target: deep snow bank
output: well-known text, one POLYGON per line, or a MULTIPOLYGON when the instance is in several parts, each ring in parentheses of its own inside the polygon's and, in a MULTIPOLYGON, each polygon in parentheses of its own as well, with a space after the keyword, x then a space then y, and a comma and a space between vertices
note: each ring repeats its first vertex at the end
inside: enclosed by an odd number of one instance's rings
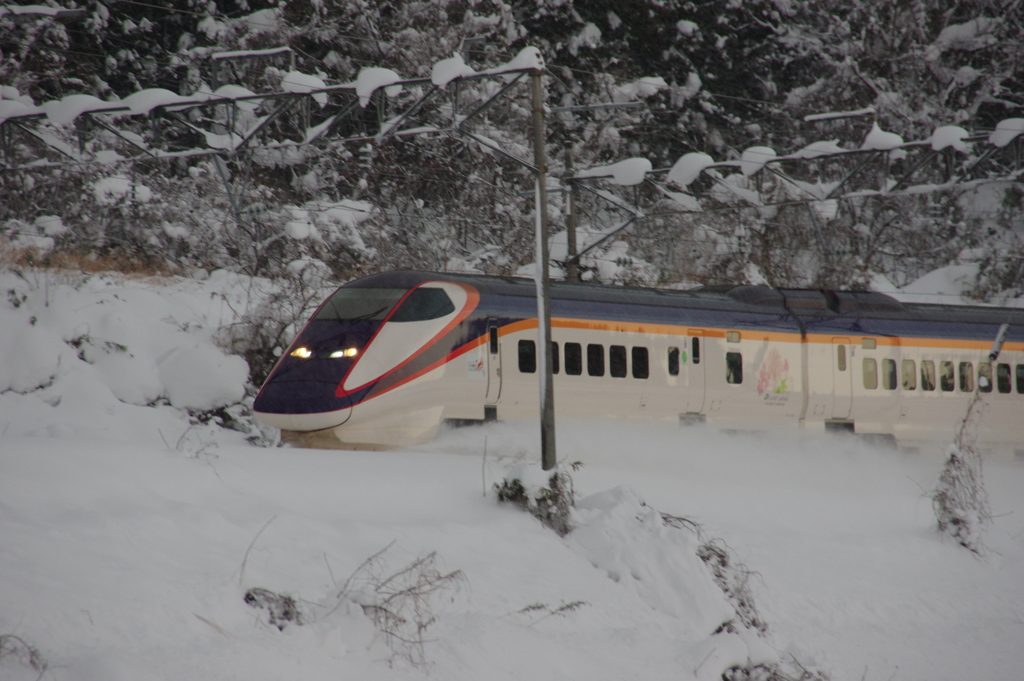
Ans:
MULTIPOLYGON (((0 431, 6 434, 109 439, 175 444, 189 429, 203 428, 190 414, 222 409, 242 419, 248 372, 246 361, 219 348, 218 332, 233 323, 258 294, 254 282, 220 270, 204 281, 176 278, 129 279, 115 274, 91 275, 59 271, 31 270, 18 273, 0 270, 0 289, 7 300, 0 302, 0 431)), ((223 441, 227 434, 217 432, 216 439, 223 441)))

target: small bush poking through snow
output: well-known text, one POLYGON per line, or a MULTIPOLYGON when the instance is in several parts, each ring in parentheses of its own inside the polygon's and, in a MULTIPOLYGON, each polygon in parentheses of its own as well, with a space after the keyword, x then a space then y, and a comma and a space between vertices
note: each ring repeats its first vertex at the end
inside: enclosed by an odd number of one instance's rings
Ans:
POLYGON ((324 280, 318 280, 312 285, 300 276, 283 276, 276 279, 264 294, 261 302, 242 312, 238 321, 223 330, 223 345, 232 353, 243 357, 249 365, 249 380, 257 389, 262 384, 278 360, 279 356, 319 304, 333 287, 324 280))
MULTIPOLYGON (((557 470, 548 477, 547 486, 522 482, 526 477, 523 470, 508 476, 500 483, 493 484, 500 502, 512 502, 533 515, 561 536, 568 534, 573 528, 571 519, 572 509, 575 503, 575 493, 571 476, 564 470, 557 470)), ((581 464, 575 463, 570 465, 575 469, 581 464)))
MULTIPOLYGON (((722 540, 713 539, 702 544, 696 554, 710 569, 716 583, 722 590, 735 610, 739 621, 743 627, 756 630, 762 635, 767 633, 768 626, 758 613, 749 584, 750 577, 754 574, 742 563, 738 562, 732 552, 722 540)), ((737 633, 737 627, 731 619, 724 623, 716 633, 723 631, 737 633)))
POLYGON ((780 667, 772 665, 757 665, 749 668, 739 667, 733 667, 724 671, 722 675, 723 681, 828 681, 830 677, 821 672, 804 669, 797 664, 799 668, 795 676, 783 671, 780 667))
POLYGON ((733 667, 725 671, 722 676, 723 681, 785 681, 785 677, 780 675, 777 669, 763 665, 760 665, 750 668, 733 667))
POLYGON ((452 600, 467 580, 462 570, 443 572, 438 568, 438 557, 436 551, 418 558, 396 572, 390 574, 383 559, 384 553, 392 546, 394 542, 363 562, 346 581, 337 595, 339 604, 347 599, 360 605, 364 613, 371 618, 394 655, 407 661, 415 667, 427 664, 424 646, 426 629, 437 620, 436 611, 440 600, 446 597, 452 600))
POLYGON ((979 385, 969 405, 953 442, 947 449, 947 459, 936 488, 931 495, 939 532, 950 535, 962 546, 978 555, 983 553, 982 533, 984 526, 991 522, 992 517, 982 476, 982 460, 980 454, 970 442, 970 433, 975 428, 983 405, 979 378, 979 385))
MULTIPOLYGON (((739 561, 732 550, 721 539, 707 539, 701 525, 687 518, 660 513, 661 520, 666 526, 691 532, 702 542, 697 551, 697 557, 708 567, 715 583, 722 591, 737 616, 724 622, 714 632, 714 636, 738 635, 742 637, 749 636, 747 632, 756 633, 756 637, 767 638, 768 626, 757 610, 750 584, 750 578, 756 574, 739 561)), ((781 660, 772 653, 757 660, 751 657, 746 665, 733 665, 722 672, 722 681, 828 681, 829 675, 817 670, 808 670, 794 658, 790 661, 781 660)))
MULTIPOLYGON (((415 667, 426 665, 425 636, 427 629, 437 621, 437 612, 443 599, 453 600, 467 581, 462 570, 444 572, 438 568, 439 559, 435 551, 421 556, 393 573, 384 559, 384 554, 393 546, 393 542, 365 560, 346 580, 339 591, 320 605, 329 608, 326 615, 330 615, 347 603, 357 604, 383 637, 394 658, 405 660, 415 667)), ((289 622, 300 626, 321 618, 301 611, 295 598, 257 587, 245 592, 244 600, 250 607, 266 611, 268 623, 282 631, 289 622)), ((577 602, 550 613, 556 614, 579 606, 577 602)))
POLYGON ((938 530, 953 537, 960 545, 979 555, 983 552, 982 530, 991 520, 987 496, 982 482, 980 456, 970 447, 961 448, 951 445, 947 451, 948 456, 937 486, 931 496, 934 511, 936 515, 938 530))
MULTIPOLYGON (((767 634, 768 626, 758 613, 748 581, 755 573, 739 562, 724 541, 717 539, 706 539, 701 525, 687 518, 664 513, 660 513, 662 521, 666 526, 692 531, 702 542, 697 551, 697 555, 711 571, 714 581, 726 596, 735 611, 742 628, 753 629, 761 635, 767 634)), ((733 619, 723 623, 715 633, 727 632, 735 633, 739 630, 733 619)))
POLYGON ((690 619, 698 642, 690 648, 695 665, 694 676, 701 681, 826 681, 827 675, 806 669, 796 659, 784 660, 768 641, 768 627, 754 604, 751 577, 755 574, 742 564, 722 540, 708 538, 700 524, 683 517, 663 513, 650 507, 626 486, 583 497, 572 510, 577 526, 566 540, 596 567, 607 572, 609 578, 640 595, 653 609, 675 617, 690 619))
POLYGON ((287 623, 293 623, 299 625, 304 624, 304 618, 294 598, 290 596, 275 593, 264 588, 256 587, 248 590, 244 597, 244 602, 255 608, 267 611, 269 623, 283 631, 287 623))

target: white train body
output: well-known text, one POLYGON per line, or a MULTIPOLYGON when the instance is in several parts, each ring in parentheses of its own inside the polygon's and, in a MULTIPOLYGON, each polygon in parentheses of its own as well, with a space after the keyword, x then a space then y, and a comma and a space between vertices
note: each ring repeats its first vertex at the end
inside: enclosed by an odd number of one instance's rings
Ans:
MULTIPOLYGON (((600 418, 708 424, 737 432, 800 429, 811 432, 844 431, 892 443, 905 450, 941 454, 962 423, 971 401, 978 399, 968 437, 981 450, 1024 459, 1024 310, 903 304, 879 293, 782 290, 749 286, 683 292, 557 284, 552 289, 555 418, 600 418), (994 362, 988 356, 1002 324, 1009 324, 1009 333, 994 362)), ((526 280, 398 271, 369 277, 342 287, 334 298, 352 302, 365 290, 387 302, 326 315, 321 307, 268 379, 255 404, 259 419, 282 430, 283 438, 305 446, 381 449, 412 445, 431 440, 442 424, 537 419, 539 408, 537 326, 534 283, 526 280), (358 313, 373 306, 373 320, 358 313)))

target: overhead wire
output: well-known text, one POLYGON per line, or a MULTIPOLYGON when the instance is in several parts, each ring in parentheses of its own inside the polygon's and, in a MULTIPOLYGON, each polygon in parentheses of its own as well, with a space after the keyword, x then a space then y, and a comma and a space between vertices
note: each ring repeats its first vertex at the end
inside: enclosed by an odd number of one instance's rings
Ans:
MULTIPOLYGON (((797 108, 766 101, 715 93, 703 87, 701 91, 713 97, 728 99, 777 108, 797 108)), ((767 126, 762 122, 757 122, 762 134, 775 135, 788 134, 792 133, 792 129, 767 126)), ((570 71, 595 75, 603 75, 596 72, 559 65, 552 65, 548 70, 548 75, 560 81, 551 69, 566 69, 570 71)), ((183 10, 178 10, 136 2, 127 2, 124 4, 132 4, 170 11, 175 11, 198 16, 212 16, 183 10)), ((47 48, 69 54, 73 54, 103 58, 107 55, 77 51, 58 47, 47 48)), ((343 37, 350 40, 360 40, 376 42, 376 38, 367 38, 346 34, 338 34, 338 37, 343 37)), ((657 124, 640 122, 629 126, 633 128, 644 129, 656 128, 657 124)), ((154 57, 146 58, 169 66, 177 57, 173 57, 161 59, 154 57)), ((653 115, 669 115, 675 112, 654 110, 646 110, 646 113, 653 115)), ((293 47, 292 50, 313 61, 321 60, 293 47)), ((126 39, 110 35, 108 39, 126 44, 130 44, 126 39)), ((349 59, 356 63, 364 63, 368 65, 377 65, 370 60, 349 59)), ((991 132, 986 128, 978 128, 978 133, 991 132)))
POLYGON ((115 0, 117 4, 131 5, 156 9, 173 13, 185 14, 200 17, 209 17, 212 15, 208 13, 202 13, 170 7, 162 6, 139 2, 136 0, 115 0))
MULTIPOLYGON (((312 147, 322 153, 331 147, 351 143, 364 143, 373 139, 372 135, 353 139, 348 138, 320 140, 307 143, 293 143, 285 145, 254 145, 247 147, 247 150, 254 151, 280 150, 284 148, 291 148, 312 147)), ((161 157, 168 160, 175 157, 194 156, 205 156, 223 154, 223 151, 203 149, 192 153, 188 152, 161 157)), ((80 162, 26 166, 24 170, 34 170, 46 168, 52 168, 56 166, 81 165, 98 162, 96 161, 80 161, 80 162)), ((1012 177, 990 178, 990 182, 998 182, 1013 181, 1012 177)), ((138 158, 123 159, 129 161, 147 161, 156 159, 138 158)), ((825 159, 814 159, 820 163, 825 159)), ((947 189, 950 187, 938 187, 938 189, 947 189)), ((432 177, 423 179, 435 180, 432 177)))
MULTIPOLYGON (((644 214, 640 219, 647 220, 660 218, 681 217, 699 218, 703 214, 755 211, 759 208, 804 206, 807 201, 789 200, 756 206, 752 205, 723 205, 703 207, 701 211, 674 210, 663 210, 644 214)), ((413 178, 428 183, 460 188, 465 187, 465 182, 439 179, 436 175, 425 173, 393 172, 373 170, 374 175, 406 180, 413 178)), ((502 187, 491 184, 492 188, 499 193, 505 195, 511 202, 524 201, 523 197, 518 196, 518 190, 512 187, 502 187)), ((360 212, 360 209, 338 205, 330 205, 321 209, 312 207, 306 202, 301 208, 311 211, 337 209, 360 212)), ((1003 215, 998 211, 964 210, 965 217, 992 216, 1003 215)), ((208 187, 203 189, 202 194, 227 198, 232 195, 228 191, 208 187)), ((783 226, 790 223, 767 220, 759 220, 758 225, 774 225, 783 226)), ((138 162, 150 162, 152 159, 126 159, 115 164, 130 164, 138 162)), ((425 221, 443 221, 447 218, 439 217, 433 219, 421 218, 425 221)), ((455 219, 477 221, 476 217, 462 218, 455 216, 455 219)), ((404 218, 421 219, 407 214, 402 214, 404 218)), ((331 200, 313 200, 317 202, 328 202, 331 200)), ((776 247, 782 250, 788 250, 784 247, 776 247)))
MULTIPOLYGON (((768 207, 800 206, 808 204, 808 200, 790 200, 773 202, 760 205, 742 203, 705 207, 700 211, 666 211, 644 214, 646 219, 676 215, 698 215, 702 212, 750 211, 768 207)), ((441 179, 434 173, 420 172, 407 168, 400 172, 386 170, 378 167, 371 171, 375 176, 405 180, 414 179, 424 183, 463 188, 467 185, 465 180, 458 181, 441 179)), ((320 154, 330 151, 330 146, 353 143, 345 139, 332 139, 309 143, 297 143, 283 147, 279 145, 256 145, 247 147, 247 151, 279 151, 290 148, 312 147, 320 154)), ((139 156, 114 160, 113 165, 131 164, 141 164, 178 159, 206 158, 224 153, 217 150, 202 150, 202 153, 179 156, 164 156, 153 158, 139 156)), ((69 167, 97 165, 112 165, 110 161, 102 162, 91 160, 25 166, 21 169, 34 171, 53 170, 69 167)), ((480 177, 480 181, 499 191, 507 192, 511 198, 517 199, 517 189, 500 187, 480 177)), ((1013 177, 999 177, 975 182, 972 186, 1014 181, 1013 177)), ((1002 215, 1001 211, 964 210, 969 216, 986 215, 1002 215)), ((840 196, 834 198, 839 201, 872 197, 862 196, 840 196)), ((953 190, 954 186, 938 186, 937 190, 953 190)), ((896 195, 877 195, 872 198, 885 198, 896 195)))

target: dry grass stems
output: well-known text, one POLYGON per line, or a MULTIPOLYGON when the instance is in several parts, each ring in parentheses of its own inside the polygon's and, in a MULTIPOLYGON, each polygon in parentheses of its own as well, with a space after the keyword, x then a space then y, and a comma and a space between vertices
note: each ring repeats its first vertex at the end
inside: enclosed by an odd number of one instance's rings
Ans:
POLYGON ((461 570, 447 572, 438 568, 439 559, 436 551, 420 556, 396 572, 390 572, 382 556, 395 544, 393 542, 364 561, 349 577, 337 594, 338 602, 351 601, 360 605, 364 613, 371 618, 395 657, 404 660, 417 667, 427 665, 425 645, 429 640, 426 636, 427 629, 437 621, 437 610, 444 601, 451 601, 469 582, 461 570))
POLYGON ((16 635, 12 634, 2 634, 0 638, 0 659, 11 657, 24 666, 38 672, 37 681, 42 678, 48 668, 48 664, 38 650, 16 635))

